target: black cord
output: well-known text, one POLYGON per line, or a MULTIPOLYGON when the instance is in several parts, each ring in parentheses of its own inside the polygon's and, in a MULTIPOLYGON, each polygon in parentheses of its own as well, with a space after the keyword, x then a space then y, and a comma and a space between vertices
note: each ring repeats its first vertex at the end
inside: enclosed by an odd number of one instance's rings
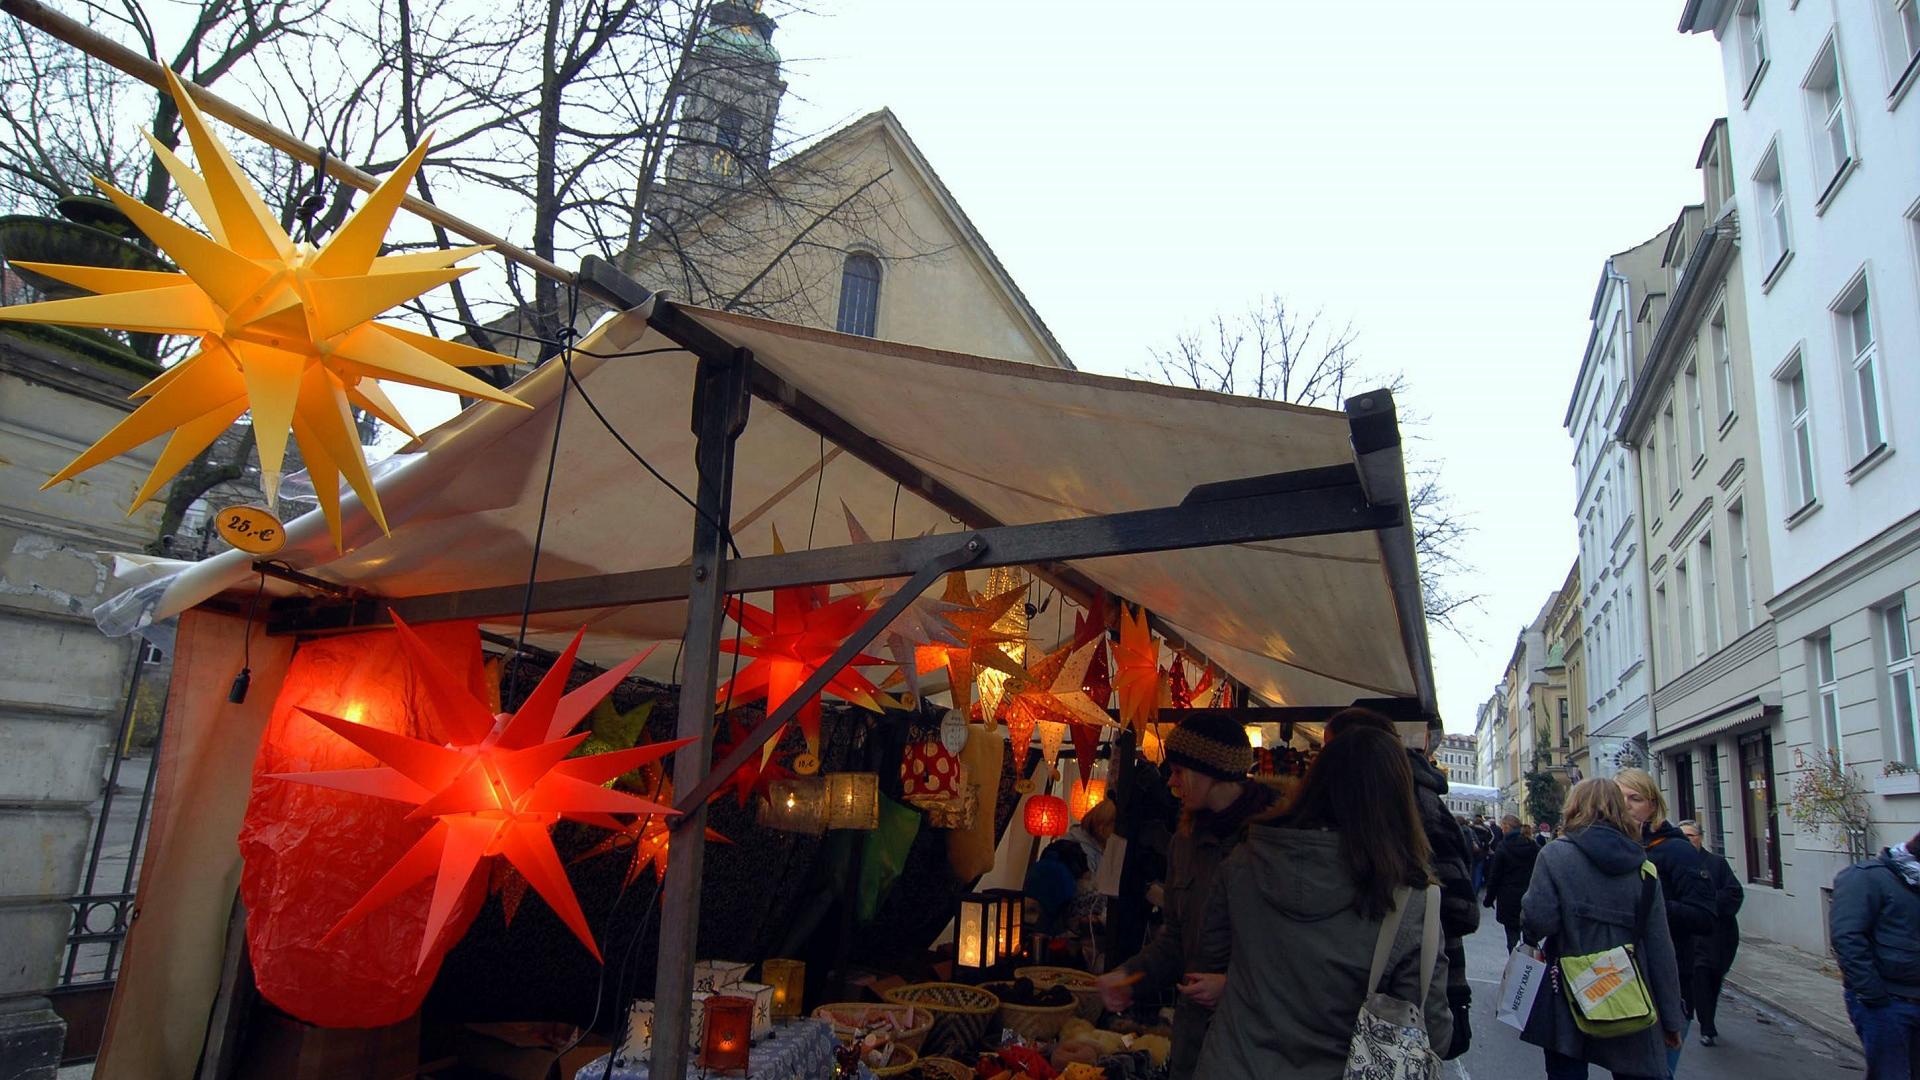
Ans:
MULTIPOLYGON (((505 697, 517 694, 522 666, 522 653, 529 622, 548 513, 569 384, 570 378, 563 383, 557 406, 552 439, 523 602, 515 644, 514 669, 505 697)), ((570 339, 577 304, 577 288, 569 288, 568 334, 570 339)), ((571 344, 560 353, 563 370, 571 377, 571 344)))
MULTIPOLYGON (((565 341, 534 334, 528 334, 474 322, 447 315, 433 315, 434 319, 491 336, 498 336, 540 345, 557 351, 566 347, 565 341)), ((605 353, 573 347, 572 351, 578 356, 601 360, 622 359, 674 353, 684 353, 690 350, 678 345, 645 349, 605 353)), ((514 361, 516 357, 502 353, 503 360, 514 361)))
POLYGON ((816 475, 816 487, 810 519, 807 546, 807 550, 811 551, 813 547, 817 518, 824 478, 825 461, 824 446, 824 434, 819 436, 819 457, 816 475))
POLYGON ((889 540, 897 539, 897 515, 899 499, 901 491, 901 484, 896 481, 896 490, 893 497, 890 519, 889 540))

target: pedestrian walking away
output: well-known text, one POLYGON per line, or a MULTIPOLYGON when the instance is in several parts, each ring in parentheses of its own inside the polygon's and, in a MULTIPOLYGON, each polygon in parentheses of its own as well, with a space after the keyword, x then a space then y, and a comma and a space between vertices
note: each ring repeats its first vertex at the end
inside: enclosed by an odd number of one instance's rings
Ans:
MULTIPOLYGON (((1632 818, 1640 827, 1647 860, 1656 866, 1675 955, 1690 966, 1699 940, 1713 935, 1716 919, 1714 892, 1705 860, 1674 824, 1667 820, 1667 803, 1652 776, 1639 768, 1620 769, 1613 778, 1625 797, 1632 818)), ((1681 979, 1681 1002, 1686 1019, 1682 1033, 1682 1042, 1694 1014, 1691 980, 1681 979)), ((1669 1048, 1669 1075, 1676 1071, 1682 1048, 1669 1048)))
POLYGON ((1134 957, 1096 981, 1106 1007, 1117 1012, 1131 1005, 1134 984, 1143 980, 1153 987, 1179 986, 1180 998, 1174 1012, 1168 1080, 1191 1078, 1224 981, 1225 956, 1211 966, 1198 962, 1197 951, 1218 868, 1245 836, 1249 825, 1276 817, 1280 809, 1274 790, 1247 777, 1255 758, 1242 724, 1216 714, 1184 719, 1165 740, 1165 751, 1181 806, 1181 822, 1170 846, 1161 931, 1134 957))
POLYGON ((1653 1080, 1670 1076, 1667 1054, 1682 1043, 1685 1022, 1681 998, 1681 974, 1667 920, 1662 917, 1663 893, 1657 873, 1648 874, 1646 853, 1636 838, 1641 824, 1632 817, 1620 787, 1605 778, 1578 782, 1567 796, 1563 812, 1566 835, 1549 843, 1541 852, 1523 901, 1526 938, 1541 941, 1550 970, 1549 982, 1541 988, 1521 1038, 1543 1049, 1547 1080, 1586 1078, 1591 1064, 1608 1069, 1617 1080, 1653 1080), (1657 1018, 1651 1026, 1609 1038, 1588 1034, 1576 1019, 1557 961, 1625 946, 1631 946, 1638 974, 1646 980, 1657 1018))
POLYGON ((1407 755, 1397 738, 1360 726, 1328 742, 1310 768, 1296 801, 1277 822, 1257 825, 1226 861, 1211 900, 1200 960, 1227 969, 1224 991, 1195 1074, 1210 1080, 1321 1080, 1341 1076, 1355 1045, 1357 1022, 1371 992, 1418 1005, 1428 1047, 1441 1052, 1451 1043, 1451 1014, 1444 996, 1447 960, 1435 954, 1431 972, 1422 967, 1422 936, 1428 905, 1435 902, 1407 755), (1384 938, 1381 931, 1389 914, 1398 914, 1397 930, 1384 938), (1381 979, 1369 986, 1370 960, 1377 958, 1381 979))
POLYGON ((1725 857, 1705 847, 1703 835, 1697 822, 1686 820, 1678 824, 1684 836, 1702 853, 1713 889, 1715 904, 1715 923, 1713 931, 1698 941, 1690 975, 1687 969, 1687 958, 1682 958, 1682 977, 1692 979, 1692 1001, 1700 1027, 1700 1044, 1714 1047, 1721 1036, 1716 1021, 1719 998, 1739 945, 1739 928, 1737 916, 1744 899, 1744 889, 1725 857))
POLYGON ((1507 949, 1510 953, 1522 938, 1522 903, 1540 848, 1525 830, 1519 818, 1509 813, 1500 820, 1505 832, 1496 849, 1488 872, 1484 906, 1494 909, 1496 919, 1506 930, 1507 949))
POLYGON ((1834 882, 1829 919, 1830 940, 1842 973, 1846 1006, 1865 1053, 1868 1080, 1906 1080, 1920 1076, 1920 859, 1920 833, 1905 842, 1883 850, 1877 859, 1841 870, 1834 882))

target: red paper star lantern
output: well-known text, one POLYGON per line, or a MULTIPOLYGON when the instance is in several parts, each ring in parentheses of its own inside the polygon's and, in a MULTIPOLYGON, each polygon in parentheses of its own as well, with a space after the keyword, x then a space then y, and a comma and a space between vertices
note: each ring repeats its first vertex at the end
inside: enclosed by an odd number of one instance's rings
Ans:
MULTIPOLYGON (((754 658, 718 691, 717 701, 736 705, 763 699, 768 712, 778 709, 839 647, 861 624, 870 608, 867 596, 856 592, 831 601, 825 585, 777 589, 774 593, 774 609, 771 613, 737 598, 728 599, 728 612, 745 633, 738 645, 730 636, 721 640, 720 649, 754 658)), ((860 653, 831 679, 825 690, 875 712, 881 712, 878 687, 854 667, 874 666, 886 661, 860 653)), ((809 754, 817 760, 820 742, 821 696, 816 695, 802 705, 795 718, 805 735, 809 754)), ((763 746, 762 763, 771 757, 778 735, 763 746)))
MULTIPOLYGON (((575 864, 619 850, 631 849, 632 857, 622 883, 623 891, 634 883, 648 866, 653 866, 657 884, 663 881, 667 870, 672 829, 662 817, 651 815, 637 818, 574 860, 575 864)), ((672 805, 674 801, 672 780, 657 762, 646 767, 647 780, 645 798, 658 803, 672 805)), ((729 839, 712 828, 706 828, 704 837, 711 842, 731 844, 729 839)))
POLYGON ((1184 666, 1180 658, 1175 657, 1168 673, 1168 695, 1170 706, 1177 709, 1186 709, 1192 707, 1194 695, 1189 688, 1184 666))
POLYGON ((1123 724, 1137 728, 1153 721, 1159 707, 1161 688, 1160 645, 1148 626, 1144 608, 1128 610, 1123 603, 1120 622, 1120 642, 1114 649, 1115 683, 1120 702, 1119 713, 1123 724))
POLYGON ((1073 641, 1076 646, 1094 644, 1083 684, 1087 697, 1102 713, 1099 723, 1068 723, 1078 761, 1084 765, 1093 761, 1098 748, 1102 729, 1112 722, 1105 714, 1113 694, 1107 651, 1107 606, 1105 593, 1099 593, 1088 610, 1076 614, 1073 641))
POLYGON ((597 959, 601 957, 548 833, 561 816, 615 829, 624 827, 612 814, 668 814, 673 809, 601 785, 692 740, 682 740, 572 759, 566 757, 588 734, 565 735, 648 654, 641 654, 570 693, 562 694, 582 637, 577 635, 516 714, 495 714, 441 664, 412 630, 396 616, 395 624, 402 646, 438 712, 455 731, 454 741, 444 746, 372 728, 308 709, 301 712, 384 763, 382 767, 274 775, 278 779, 349 791, 418 805, 412 816, 436 819, 425 835, 334 925, 331 936, 430 876, 436 881, 416 964, 425 962, 458 897, 486 858, 504 855, 597 959))

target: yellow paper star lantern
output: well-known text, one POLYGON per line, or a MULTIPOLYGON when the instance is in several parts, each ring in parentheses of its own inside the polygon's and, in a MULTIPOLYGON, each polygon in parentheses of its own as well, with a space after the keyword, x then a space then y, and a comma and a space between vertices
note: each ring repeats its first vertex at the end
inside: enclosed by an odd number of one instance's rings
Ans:
POLYGON ((424 139, 324 245, 294 244, 211 129, 180 81, 168 71, 169 85, 202 171, 196 174, 149 134, 148 141, 208 230, 203 234, 147 206, 96 176, 94 183, 182 272, 169 273, 25 262, 16 265, 99 295, 0 308, 0 320, 190 336, 199 339, 198 349, 132 395, 145 400, 129 416, 45 484, 43 490, 171 431, 159 459, 135 498, 130 515, 241 416, 251 411, 266 496, 275 501, 289 433, 298 443, 334 540, 341 545, 340 482, 343 476, 384 532, 387 526, 352 419, 356 406, 411 436, 415 435, 375 380, 383 379, 517 405, 525 404, 458 369, 501 362, 494 353, 373 321, 376 315, 469 272, 451 265, 480 247, 379 256, 382 240, 428 147, 424 139))

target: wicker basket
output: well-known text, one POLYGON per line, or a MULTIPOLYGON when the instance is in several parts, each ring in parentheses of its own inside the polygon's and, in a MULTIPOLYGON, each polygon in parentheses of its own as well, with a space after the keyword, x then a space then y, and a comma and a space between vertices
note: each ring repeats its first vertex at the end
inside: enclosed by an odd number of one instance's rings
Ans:
POLYGON ((880 1078, 899 1076, 913 1068, 917 1060, 917 1055, 914 1050, 900 1042, 893 1042, 891 1046, 890 1064, 878 1067, 871 1067, 874 1075, 880 1078))
POLYGON ((1040 988, 1063 984, 1075 995, 1077 1007, 1076 1016, 1091 1023, 1097 1022, 1106 1010, 1093 974, 1077 969, 1049 966, 1030 966, 1015 969, 1015 978, 1027 978, 1040 988))
POLYGON ((919 983, 887 990, 883 996, 890 1003, 925 1008, 935 1013, 932 1028, 924 1041, 924 1053, 936 1056, 963 1055, 982 1044, 1000 1006, 1000 1000, 992 993, 976 987, 952 983, 919 983))
POLYGON ((893 1044, 906 1046, 918 1054, 934 1024, 935 1014, 925 1007, 893 1004, 839 1003, 821 1006, 812 1012, 815 1018, 827 1020, 832 1026, 835 1037, 843 1043, 855 1041, 872 1028, 873 1018, 880 1014, 890 1013, 894 1016, 895 1030, 892 1037, 893 1044))
POLYGON ((950 1058, 938 1057, 924 1057, 917 1060, 917 1064, 922 1076, 938 1074, 949 1080, 975 1080, 976 1070, 965 1065, 961 1062, 950 1058))
MULTIPOLYGON (((1078 1000, 1055 1006, 1016 1005, 1002 999, 999 1011, 999 1025, 1030 1042, 1057 1038, 1063 1026, 1076 1016, 1078 1000)), ((990 990, 1010 986, 1005 983, 986 984, 990 990)))

